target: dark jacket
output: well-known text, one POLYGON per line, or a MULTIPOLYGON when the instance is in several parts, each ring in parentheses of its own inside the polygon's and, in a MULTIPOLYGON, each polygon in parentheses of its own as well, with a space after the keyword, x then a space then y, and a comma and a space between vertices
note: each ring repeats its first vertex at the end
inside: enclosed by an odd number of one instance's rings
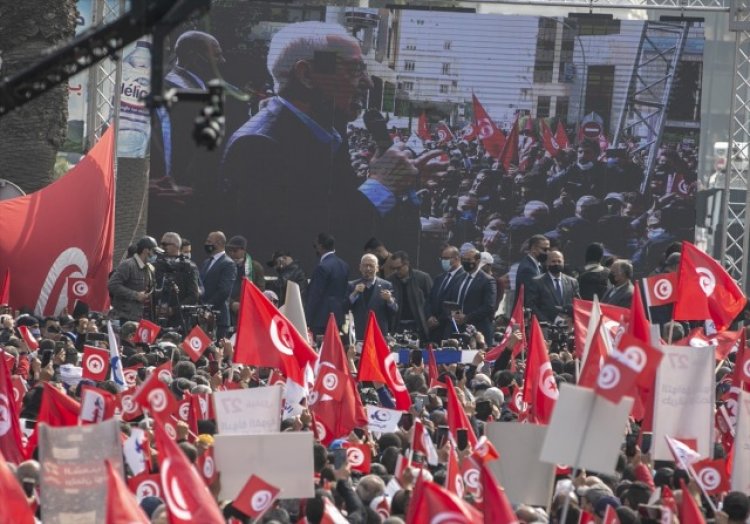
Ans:
POLYGON ((211 258, 207 259, 202 263, 200 272, 202 281, 204 286, 204 293, 203 302, 209 304, 220 311, 217 320, 217 325, 225 327, 229 325, 230 318, 229 309, 229 300, 233 285, 237 276, 237 270, 236 265, 233 260, 225 254, 208 268, 211 258))
POLYGON ((548 322, 552 323, 559 314, 572 315, 573 299, 580 298, 578 281, 570 276, 560 273, 559 278, 561 279, 562 301, 558 295, 554 286, 552 277, 548 272, 533 279, 526 297, 525 305, 530 308, 540 322, 548 322))
POLYGON ((136 295, 142 291, 148 292, 154 290, 154 267, 147 263, 141 267, 135 255, 121 262, 109 278, 108 286, 112 299, 112 317, 116 319, 123 319, 131 321, 138 321, 144 317, 144 303, 137 300, 136 295))
POLYGON ((450 312, 445 305, 446 302, 456 302, 459 288, 467 273, 460 266, 445 286, 444 284, 450 273, 443 273, 434 278, 429 300, 425 313, 428 318, 433 316, 438 320, 439 325, 430 331, 430 339, 434 342, 438 343, 449 335, 453 331, 453 327, 450 321, 450 312))
POLYGON ((433 283, 431 277, 425 272, 413 269, 410 269, 409 276, 407 281, 404 285, 396 274, 392 275, 388 280, 392 284, 394 296, 399 308, 394 317, 394 329, 402 319, 402 314, 408 302, 408 307, 411 312, 416 324, 416 328, 422 341, 426 341, 429 333, 427 322, 426 310, 427 310, 433 283), (404 296, 404 288, 406 292, 404 296))
MULTIPOLYGON (((461 305, 462 311, 465 315, 465 321, 464 325, 469 324, 474 325, 478 331, 482 332, 487 343, 490 344, 492 340, 493 330, 493 323, 497 293, 495 280, 484 272, 480 270, 472 276, 470 281, 466 284, 467 288, 463 293, 464 297, 461 305)), ((465 278, 469 278, 468 274, 465 278)))
MULTIPOLYGON (((353 171, 346 139, 338 148, 320 140, 300 119, 277 98, 272 98, 265 107, 235 132, 227 142, 221 174, 225 208, 228 214, 224 222, 234 229, 253 231, 253 245, 257 252, 272 252, 278 248, 279 239, 282 235, 287 246, 308 246, 312 237, 323 230, 336 237, 338 254, 345 260, 358 260, 363 239, 374 236, 397 249, 406 248, 417 244, 420 233, 418 207, 397 198, 396 208, 383 217, 359 189, 362 182, 353 171)), ((301 251, 298 261, 303 267, 312 267, 315 262, 310 251, 301 251)))
POLYGON ((527 302, 527 298, 533 279, 541 275, 542 273, 540 265, 534 258, 529 255, 525 255, 519 262, 516 274, 515 287, 516 298, 520 292, 521 284, 524 288, 525 298, 525 303, 527 302))
MULTIPOLYGON (((374 312, 376 318, 381 332, 385 336, 389 333, 392 320, 398 308, 398 302, 389 303, 381 297, 381 292, 387 290, 393 292, 393 288, 390 282, 375 276, 373 284, 368 292, 356 295, 354 302, 350 302, 350 309, 353 315, 355 327, 356 337, 359 340, 363 340, 365 335, 366 328, 368 324, 370 311, 374 312), (369 294, 369 300, 366 299, 369 294)), ((348 296, 351 297, 354 292, 355 286, 363 281, 362 278, 349 282, 348 289, 348 296)))
POLYGON ((596 294, 600 300, 604 295, 610 286, 608 278, 610 273, 609 269, 599 264, 590 264, 585 266, 583 270, 578 277, 580 294, 582 299, 591 301, 596 294))
POLYGON ((602 303, 626 308, 630 308, 634 291, 634 287, 632 283, 628 282, 627 285, 624 285, 618 288, 612 288, 602 297, 601 301, 602 303))
POLYGON ((324 334, 330 313, 334 313, 338 326, 343 324, 345 312, 349 309, 347 299, 349 266, 335 254, 331 253, 324 256, 313 272, 307 291, 305 306, 305 315, 309 326, 315 335, 324 334))
POLYGON ((286 295, 287 282, 291 281, 299 285, 301 294, 304 302, 305 295, 307 288, 307 278, 304 272, 296 262, 292 262, 279 273, 277 279, 268 282, 267 288, 274 291, 277 295, 279 299, 279 305, 283 305, 285 301, 286 295))

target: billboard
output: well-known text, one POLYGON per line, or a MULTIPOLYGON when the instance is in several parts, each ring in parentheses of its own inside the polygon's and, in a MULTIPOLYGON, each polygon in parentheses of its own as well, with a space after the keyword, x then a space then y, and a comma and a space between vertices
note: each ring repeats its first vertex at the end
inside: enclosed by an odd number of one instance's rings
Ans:
POLYGON ((220 77, 233 86, 225 104, 226 137, 216 150, 197 149, 192 135, 202 103, 180 103, 153 125, 148 230, 155 235, 174 230, 199 244, 213 229, 248 237, 248 253, 265 262, 275 250, 288 250, 309 273, 317 261, 311 244, 319 231, 335 235, 338 254, 356 268, 366 240, 376 236, 390 251, 407 250, 417 268, 438 272, 440 245, 471 242, 490 252, 502 272, 521 259, 523 242, 533 234, 544 234, 565 253, 568 266, 581 268, 586 244, 602 241, 607 254, 634 260, 637 275, 650 273, 662 260, 664 249, 675 240, 693 239, 703 46, 703 24, 694 21, 671 32, 659 32, 655 22, 621 20, 607 15, 521 16, 414 10, 227 1, 215 3, 208 18, 192 27, 182 27, 171 36, 171 62, 165 66, 167 87, 204 88, 210 78, 220 77), (640 81, 668 102, 665 112, 642 119, 644 108, 631 102, 641 94, 640 81), (385 129, 365 126, 364 108, 376 108, 387 121, 385 129))

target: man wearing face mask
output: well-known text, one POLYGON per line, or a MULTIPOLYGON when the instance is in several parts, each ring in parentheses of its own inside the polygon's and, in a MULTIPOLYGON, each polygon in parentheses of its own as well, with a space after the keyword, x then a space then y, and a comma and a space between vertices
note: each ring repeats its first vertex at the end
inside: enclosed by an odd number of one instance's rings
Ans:
MULTIPOLYGON (((547 261, 547 256, 550 246, 549 240, 544 235, 534 235, 528 239, 526 243, 527 249, 527 255, 520 260, 516 273, 515 286, 515 292, 518 297, 521 288, 523 285, 524 294, 528 295, 532 280, 536 277, 542 274, 543 264, 547 261)), ((528 297, 525 297, 526 303, 528 303, 528 297)))
POLYGON ((204 245, 204 249, 208 257, 202 264, 200 274, 204 287, 203 302, 209 304, 220 311, 216 320, 217 326, 217 338, 223 338, 229 326, 230 319, 229 306, 229 299, 237 274, 236 263, 225 253, 226 239, 225 235, 218 230, 209 234, 204 245))
POLYGON ((610 269, 609 280, 612 286, 603 296, 601 302, 605 304, 613 305, 625 308, 630 308, 634 291, 634 287, 631 281, 633 276, 633 267, 630 261, 621 259, 613 262, 610 269))
POLYGON ((444 339, 451 332, 450 321, 450 313, 445 306, 445 302, 456 302, 458 290, 466 274, 461 265, 459 250, 454 246, 446 246, 441 253, 440 262, 444 273, 434 278, 429 300, 426 305, 425 312, 427 319, 427 325, 430 331, 430 340, 437 343, 444 339))
POLYGON ((136 252, 133 256, 122 261, 109 278, 108 287, 112 300, 112 309, 111 318, 120 320, 122 324, 127 321, 138 321, 143 318, 155 321, 155 303, 152 296, 155 285, 155 272, 153 264, 156 260, 156 254, 162 254, 163 250, 159 248, 154 238, 145 236, 136 243, 136 252))
POLYGON ((164 317, 168 319, 169 326, 183 326, 180 306, 197 304, 200 294, 198 267, 190 260, 181 255, 180 250, 182 243, 180 235, 174 232, 163 233, 160 244, 164 252, 163 256, 158 256, 155 265, 156 288, 158 292, 159 317, 164 317))
POLYGON ((277 280, 269 282, 268 288, 275 292, 278 296, 279 304, 283 305, 286 297, 287 283, 291 281, 296 283, 300 289, 300 293, 304 299, 305 294, 307 287, 307 278, 304 272, 293 258, 289 252, 280 250, 273 253, 272 257, 267 263, 268 266, 274 268, 277 274, 277 280))
POLYGON ((526 295, 527 301, 525 305, 530 308, 540 322, 554 323, 558 316, 568 317, 572 316, 574 298, 580 298, 578 280, 562 273, 564 262, 563 254, 559 251, 550 251, 547 260, 547 272, 533 279, 526 295))
POLYGON ((471 244, 465 244, 461 249, 461 265, 466 273, 466 277, 461 284, 458 291, 457 300, 460 310, 453 315, 456 324, 461 332, 465 331, 467 325, 472 324, 477 330, 482 333, 486 341, 491 341, 493 333, 493 322, 496 305, 497 289, 495 280, 482 271, 480 266, 481 256, 480 252, 471 244))
POLYGON ((394 319, 394 329, 397 334, 406 331, 416 332, 422 342, 427 340, 429 331, 425 311, 432 287, 432 280, 428 274, 422 271, 412 268, 408 254, 404 251, 396 251, 390 256, 395 272, 389 279, 393 287, 393 294, 399 307, 394 319))

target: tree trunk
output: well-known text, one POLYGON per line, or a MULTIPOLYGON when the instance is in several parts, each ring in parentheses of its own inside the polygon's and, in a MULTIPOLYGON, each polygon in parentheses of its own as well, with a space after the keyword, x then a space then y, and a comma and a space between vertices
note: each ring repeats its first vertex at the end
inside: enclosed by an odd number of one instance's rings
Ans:
MULTIPOLYGON (((68 90, 66 82, 0 119, 0 178, 5 178, 17 184, 27 193, 40 189, 54 180, 54 166, 58 150, 64 142, 67 130, 67 112, 68 90)), ((2 61, 0 76, 11 76, 38 60, 46 49, 72 40, 75 34, 76 16, 75 0, 0 0, 0 50, 2 61)))

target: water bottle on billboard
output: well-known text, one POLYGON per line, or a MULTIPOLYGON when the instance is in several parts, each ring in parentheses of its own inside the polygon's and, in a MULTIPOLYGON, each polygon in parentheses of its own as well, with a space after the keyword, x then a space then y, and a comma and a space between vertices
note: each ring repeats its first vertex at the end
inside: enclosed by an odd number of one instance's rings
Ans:
POLYGON ((151 44, 147 41, 139 40, 132 51, 122 61, 122 81, 120 89, 120 114, 118 140, 118 157, 144 158, 148 147, 150 132, 150 113, 145 100, 150 92, 151 44))

